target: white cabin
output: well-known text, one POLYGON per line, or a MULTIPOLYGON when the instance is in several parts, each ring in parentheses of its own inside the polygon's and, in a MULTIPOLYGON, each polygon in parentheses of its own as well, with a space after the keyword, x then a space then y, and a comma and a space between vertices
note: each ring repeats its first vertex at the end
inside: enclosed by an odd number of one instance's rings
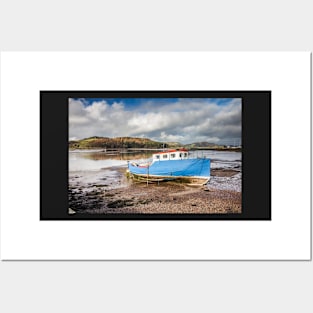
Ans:
POLYGON ((169 150, 164 152, 160 152, 153 154, 153 161, 162 161, 177 160, 188 159, 189 155, 189 153, 187 150, 183 149, 181 150, 169 150))

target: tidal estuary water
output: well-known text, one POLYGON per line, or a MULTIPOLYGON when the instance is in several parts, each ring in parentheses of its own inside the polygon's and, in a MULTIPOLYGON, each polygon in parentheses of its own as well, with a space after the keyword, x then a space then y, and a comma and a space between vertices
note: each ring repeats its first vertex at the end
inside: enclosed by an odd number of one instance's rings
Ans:
MULTIPOLYGON (((129 183, 123 175, 127 168, 127 161, 143 162, 152 157, 152 151, 123 153, 107 153, 97 150, 75 150, 69 152, 69 184, 75 186, 75 185, 86 186, 103 186, 109 189, 119 188, 129 183)), ((197 156, 202 156, 211 159, 211 179, 207 185, 215 189, 241 191, 241 152, 205 150, 191 152, 190 157, 197 156)))

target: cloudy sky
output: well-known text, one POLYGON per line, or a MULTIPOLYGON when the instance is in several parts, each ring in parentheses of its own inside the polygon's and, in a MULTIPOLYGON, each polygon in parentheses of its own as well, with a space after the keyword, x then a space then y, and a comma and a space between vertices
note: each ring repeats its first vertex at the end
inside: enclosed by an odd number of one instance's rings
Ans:
POLYGON ((220 144, 241 144, 241 99, 237 98, 227 99, 199 98, 116 98, 112 99, 102 98, 81 98, 79 99, 69 99, 69 139, 73 140, 85 138, 93 136, 114 137, 121 137, 126 136, 148 138, 158 141, 165 142, 173 141, 185 144, 195 142, 205 141, 220 144))

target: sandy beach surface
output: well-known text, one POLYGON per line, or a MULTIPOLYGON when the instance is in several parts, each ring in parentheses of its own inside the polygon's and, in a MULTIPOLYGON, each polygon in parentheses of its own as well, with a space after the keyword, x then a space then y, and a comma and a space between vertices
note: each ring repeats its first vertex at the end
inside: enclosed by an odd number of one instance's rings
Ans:
POLYGON ((92 214, 148 214, 218 214, 241 213, 241 172, 230 169, 211 169, 211 181, 205 186, 196 187, 177 182, 165 182, 150 184, 142 182, 138 183, 126 178, 124 166, 113 168, 95 172, 71 172, 69 176, 69 214, 87 213, 92 214))

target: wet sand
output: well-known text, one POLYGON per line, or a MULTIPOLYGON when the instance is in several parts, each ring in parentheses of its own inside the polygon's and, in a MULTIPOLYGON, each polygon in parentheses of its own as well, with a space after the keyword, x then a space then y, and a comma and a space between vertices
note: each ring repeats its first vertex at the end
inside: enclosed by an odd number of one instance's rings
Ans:
POLYGON ((87 213, 92 214, 129 214, 127 213, 145 214, 218 214, 241 213, 241 192, 232 188, 220 188, 223 184, 223 179, 228 180, 238 175, 238 171, 230 170, 212 169, 211 172, 213 183, 199 187, 193 187, 182 183, 172 182, 164 182, 152 184, 147 184, 142 182, 138 183, 126 178, 125 173, 125 168, 116 167, 109 170, 115 172, 114 178, 105 178, 100 172, 99 179, 96 183, 88 181, 88 173, 79 174, 71 173, 69 179, 69 210, 71 214, 87 213))

